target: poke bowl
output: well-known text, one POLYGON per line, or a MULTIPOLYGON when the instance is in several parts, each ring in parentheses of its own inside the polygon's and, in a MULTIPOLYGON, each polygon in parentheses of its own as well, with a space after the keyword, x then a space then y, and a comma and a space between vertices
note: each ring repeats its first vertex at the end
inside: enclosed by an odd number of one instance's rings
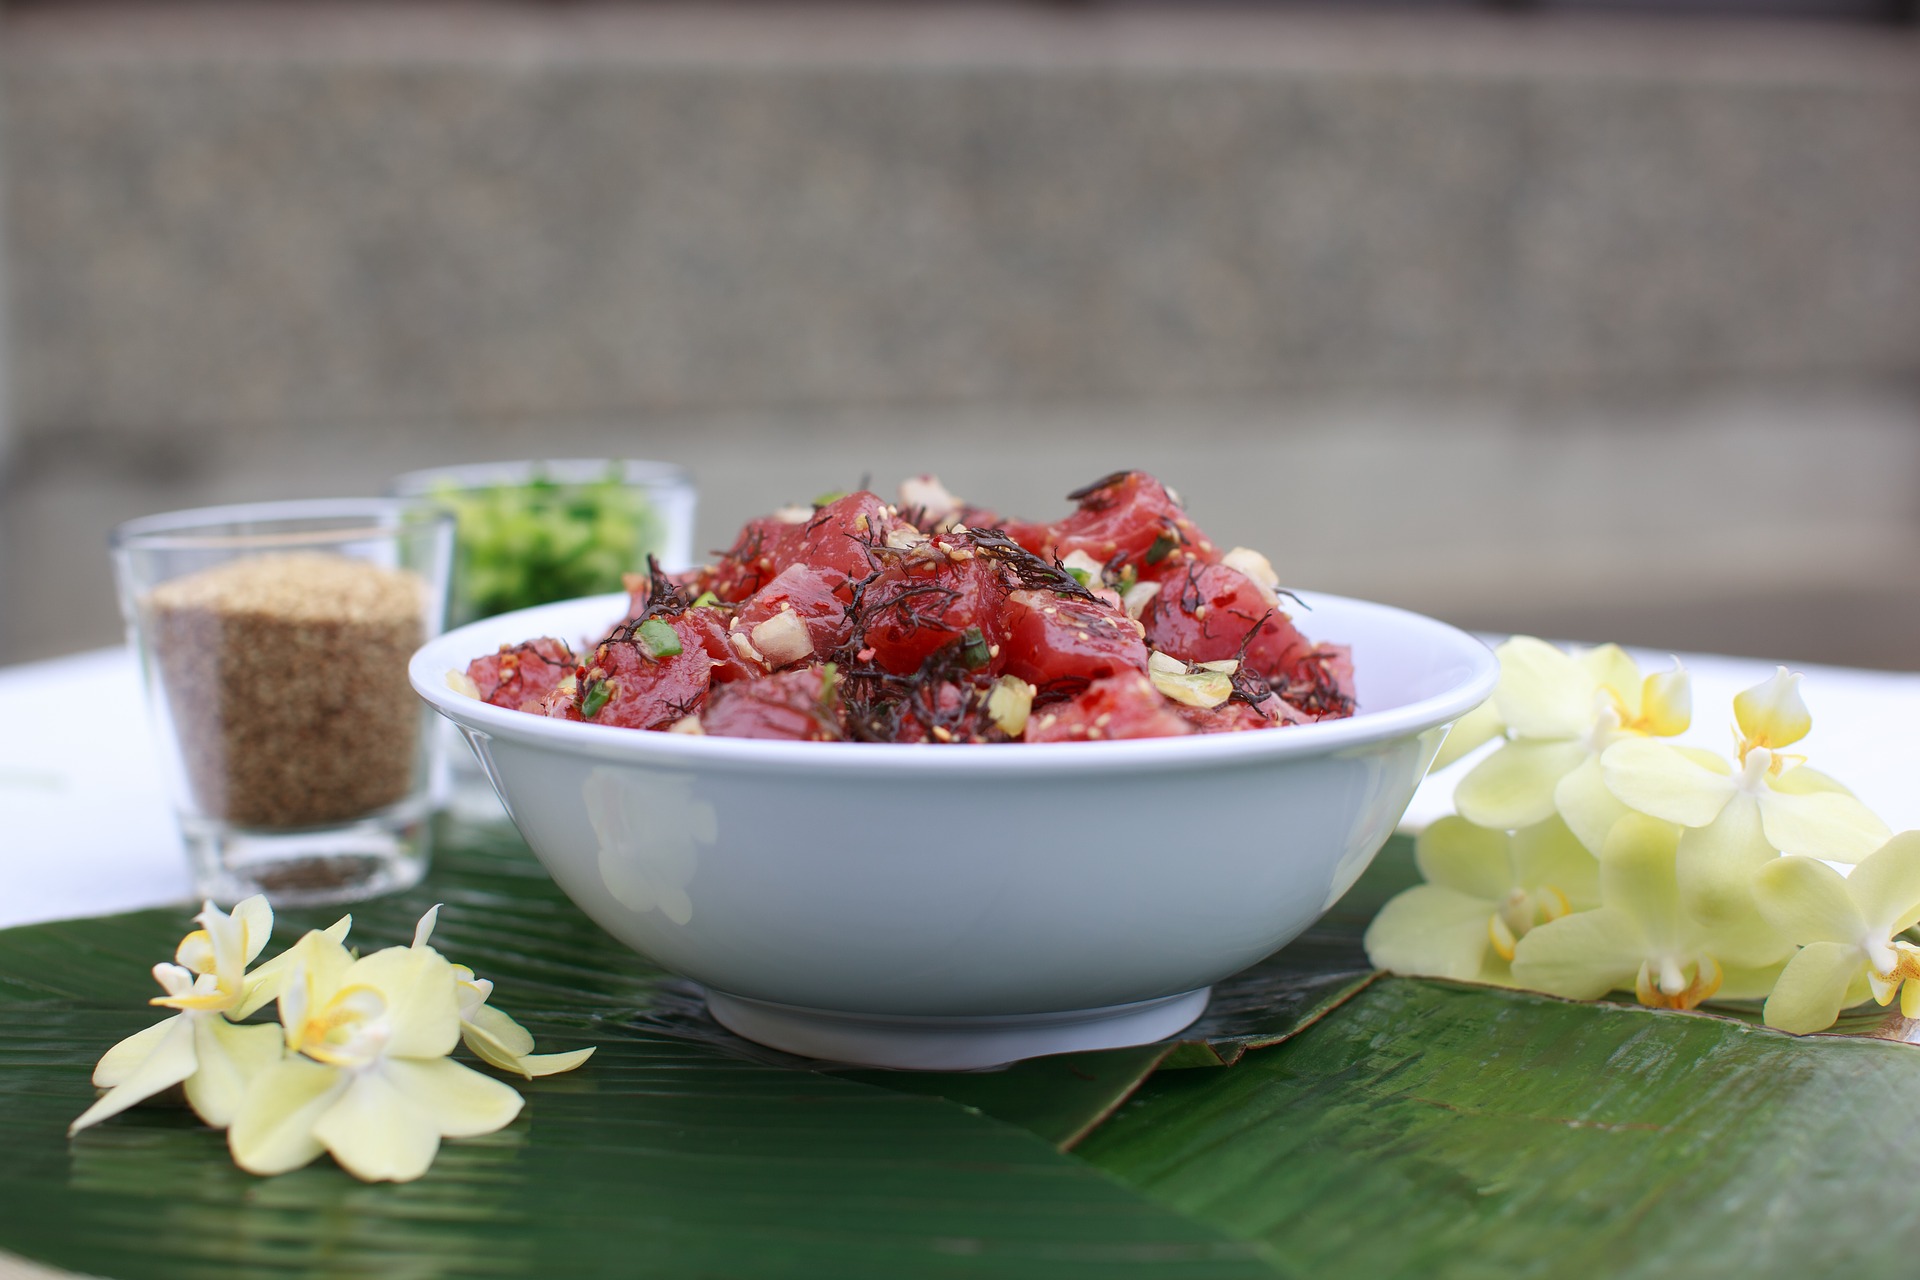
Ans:
POLYGON ((1354 714, 1266 731, 1120 740, 996 744, 784 741, 635 730, 531 714, 479 700, 448 679, 475 658, 536 636, 601 636, 630 606, 620 594, 559 602, 476 622, 433 639, 412 658, 409 677, 417 693, 458 727, 528 844, 565 894, 614 938, 703 986, 714 1018, 743 1037, 803 1056, 894 1068, 981 1069, 1032 1056, 1152 1042, 1177 1033, 1202 1013, 1212 984, 1268 956, 1310 926, 1361 874, 1396 826, 1451 723, 1492 693, 1498 665, 1480 641, 1443 623, 1392 607, 1329 595, 1300 593, 1316 636, 1352 650, 1354 714))

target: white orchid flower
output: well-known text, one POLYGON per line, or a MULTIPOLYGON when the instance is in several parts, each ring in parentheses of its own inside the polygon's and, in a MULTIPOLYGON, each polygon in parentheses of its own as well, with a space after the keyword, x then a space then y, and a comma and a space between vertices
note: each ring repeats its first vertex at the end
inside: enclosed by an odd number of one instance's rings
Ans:
MULTIPOLYGON (((456 981, 462 1042, 486 1064, 528 1079, 569 1071, 585 1063, 594 1053, 594 1047, 556 1054, 535 1055, 533 1037, 515 1019, 487 1003, 495 987, 492 981, 478 978, 470 968, 455 963, 452 967, 456 981)), ((426 949, 438 919, 438 903, 420 917, 412 946, 426 949)))
POLYGON ((1730 998, 1756 998, 1767 993, 1780 969, 1779 964, 1743 964, 1744 957, 1782 953, 1786 948, 1764 921, 1741 930, 1708 928, 1693 918, 1682 908, 1676 869, 1680 833, 1674 825, 1633 813, 1617 822, 1600 857, 1601 907, 1542 924, 1518 940, 1512 967, 1513 980, 1521 986, 1574 999, 1594 999, 1614 990, 1632 990, 1643 1005, 1688 1010, 1717 994, 1730 998))
POLYGON ((1852 863, 1886 842, 1890 830, 1838 782, 1805 766, 1801 757, 1781 752, 1807 735, 1812 721, 1798 691, 1799 675, 1781 666, 1771 678, 1735 698, 1737 769, 1720 760, 1643 739, 1622 740, 1608 748, 1600 761, 1605 784, 1614 797, 1635 811, 1688 828, 1680 847, 1680 883, 1687 909, 1705 922, 1735 925, 1757 913, 1750 886, 1755 871, 1781 853, 1852 863))
POLYGON ((1920 920, 1920 831, 1899 834, 1861 861, 1846 878, 1820 860, 1796 856, 1777 858, 1763 865, 1755 875, 1754 894, 1765 916, 1802 948, 1789 961, 1765 1007, 1766 1025, 1800 1035, 1833 1026, 1841 1009, 1861 1003, 1870 995, 1883 1006, 1899 995, 1903 1016, 1920 1018, 1920 949, 1897 936, 1920 920))
MULTIPOLYGON (((1600 773, 1599 757, 1616 742, 1683 733, 1690 721, 1689 677, 1676 660, 1673 670, 1642 676, 1632 658, 1614 644, 1570 655, 1538 639, 1518 635, 1496 649, 1503 672, 1491 702, 1510 739, 1468 772, 1455 789, 1455 804, 1461 815, 1480 826, 1511 830, 1531 826, 1558 814, 1588 849, 1597 852, 1626 807, 1607 792, 1600 773)), ((1477 729, 1482 732, 1490 717, 1481 716, 1477 729)))
POLYGON ((1427 883, 1402 892, 1384 906, 1366 932, 1365 945, 1372 964, 1399 973, 1505 984, 1517 941, 1534 927, 1598 903, 1598 863, 1557 818, 1514 833, 1478 827, 1457 816, 1444 816, 1416 837, 1415 859, 1427 883))
POLYGON ((485 1134, 501 1129, 519 1113, 523 1101, 512 1088, 447 1058, 460 1037, 459 1000, 453 966, 429 947, 392 947, 356 960, 337 941, 314 931, 295 944, 279 997, 279 1015, 289 1056, 262 1072, 252 1084, 227 1133, 235 1162, 252 1173, 270 1175, 300 1168, 326 1149, 347 1171, 364 1180, 410 1181, 427 1171, 442 1138, 485 1134))
POLYGON ((154 965, 153 976, 167 994, 151 999, 152 1004, 179 1010, 177 1015, 117 1043, 100 1060, 93 1074, 93 1084, 108 1091, 71 1123, 69 1134, 77 1133, 175 1085, 183 1085, 188 1102, 207 1124, 224 1128, 238 1108, 250 1080, 280 1057, 279 1036, 271 1026, 239 1026, 228 1020, 244 999, 247 965, 263 949, 270 935, 274 916, 265 898, 257 895, 239 902, 230 915, 207 901, 195 919, 202 926, 185 937, 176 949, 174 962, 154 965))

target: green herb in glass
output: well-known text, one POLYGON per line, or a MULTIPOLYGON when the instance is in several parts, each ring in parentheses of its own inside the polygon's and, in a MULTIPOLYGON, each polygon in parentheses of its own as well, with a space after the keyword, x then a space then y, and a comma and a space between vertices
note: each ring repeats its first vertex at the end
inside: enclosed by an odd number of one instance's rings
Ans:
POLYGON ((657 539, 659 522, 643 494, 624 483, 621 467, 613 465, 602 479, 563 483, 536 471, 526 482, 466 488, 447 482, 433 487, 431 497, 454 513, 457 521, 455 577, 450 608, 455 625, 527 606, 622 589, 622 574, 634 568, 657 539))

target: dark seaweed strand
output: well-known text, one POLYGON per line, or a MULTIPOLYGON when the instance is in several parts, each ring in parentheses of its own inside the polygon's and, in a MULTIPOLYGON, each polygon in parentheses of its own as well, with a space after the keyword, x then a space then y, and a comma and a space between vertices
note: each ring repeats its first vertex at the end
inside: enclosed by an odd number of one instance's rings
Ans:
POLYGON ((987 741, 979 721, 992 683, 968 664, 965 634, 929 655, 916 672, 907 675, 891 672, 855 655, 838 670, 848 738, 860 741, 898 741, 903 724, 910 719, 923 726, 930 741, 941 741, 934 728, 945 730, 949 741, 987 741), (958 695, 951 707, 942 707, 942 689, 953 689, 958 695))
MULTIPOLYGON (((1185 613, 1192 615, 1205 603, 1204 594, 1198 586, 1199 564, 1191 561, 1185 565, 1185 580, 1180 590, 1179 601, 1185 613)), ((1254 624, 1256 632, 1264 622, 1264 618, 1254 624)))
MULTIPOLYGON (((717 560, 731 560, 742 566, 751 566, 756 564, 765 548, 764 530, 757 523, 745 526, 731 548, 725 551, 710 550, 709 554, 717 560)), ((758 575, 757 567, 754 571, 758 575)))
POLYGON ((1306 680, 1291 681, 1281 692, 1281 697, 1300 711, 1323 717, 1341 717, 1353 714, 1355 705, 1353 699, 1341 692, 1327 670, 1328 658, 1323 655, 1311 653, 1303 660, 1303 666, 1310 668, 1311 674, 1306 680))
POLYGON ((647 558, 649 581, 648 604, 642 612, 619 625, 597 647, 619 644, 637 647, 652 661, 659 661, 638 638, 639 628, 651 620, 675 618, 686 612, 691 603, 664 575, 656 558, 650 554, 647 558))
POLYGON ((1132 469, 1113 472, 1087 485, 1073 491, 1066 495, 1067 500, 1080 503, 1093 496, 1124 481, 1135 473, 1132 469))
MULTIPOLYGON (((503 651, 515 654, 522 661, 530 655, 546 665, 556 667, 574 667, 578 661, 578 657, 564 641, 555 640, 566 657, 562 660, 552 659, 541 653, 537 647, 539 639, 523 641, 518 645, 503 646, 503 651)), ((551 637, 541 637, 545 639, 554 639, 551 637)))
POLYGON ((1268 711, 1261 705, 1274 694, 1271 684, 1265 677, 1247 666, 1246 655, 1252 642, 1278 610, 1270 609, 1255 622, 1243 638, 1235 654, 1236 667, 1229 677, 1230 689, 1229 700, 1238 700, 1252 707, 1270 721, 1277 717, 1268 711))
POLYGON ((1047 590, 1062 596, 1092 603, 1100 603, 1092 591, 1058 563, 1050 563, 1018 544, 1001 529, 969 529, 966 535, 975 551, 1001 567, 1004 577, 1009 577, 1021 587, 1032 590, 1047 590))

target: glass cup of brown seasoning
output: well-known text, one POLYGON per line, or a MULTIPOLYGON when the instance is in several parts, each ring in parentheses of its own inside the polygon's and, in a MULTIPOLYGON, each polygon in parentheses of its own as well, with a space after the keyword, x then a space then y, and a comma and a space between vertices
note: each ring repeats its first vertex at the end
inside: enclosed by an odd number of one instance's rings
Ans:
POLYGON ((224 904, 261 892, 277 905, 348 901, 411 886, 426 872, 436 763, 428 712, 408 687, 407 659, 444 622, 453 540, 452 518, 426 504, 401 500, 347 499, 253 504, 169 513, 126 522, 113 531, 111 545, 121 601, 199 894, 224 904))

